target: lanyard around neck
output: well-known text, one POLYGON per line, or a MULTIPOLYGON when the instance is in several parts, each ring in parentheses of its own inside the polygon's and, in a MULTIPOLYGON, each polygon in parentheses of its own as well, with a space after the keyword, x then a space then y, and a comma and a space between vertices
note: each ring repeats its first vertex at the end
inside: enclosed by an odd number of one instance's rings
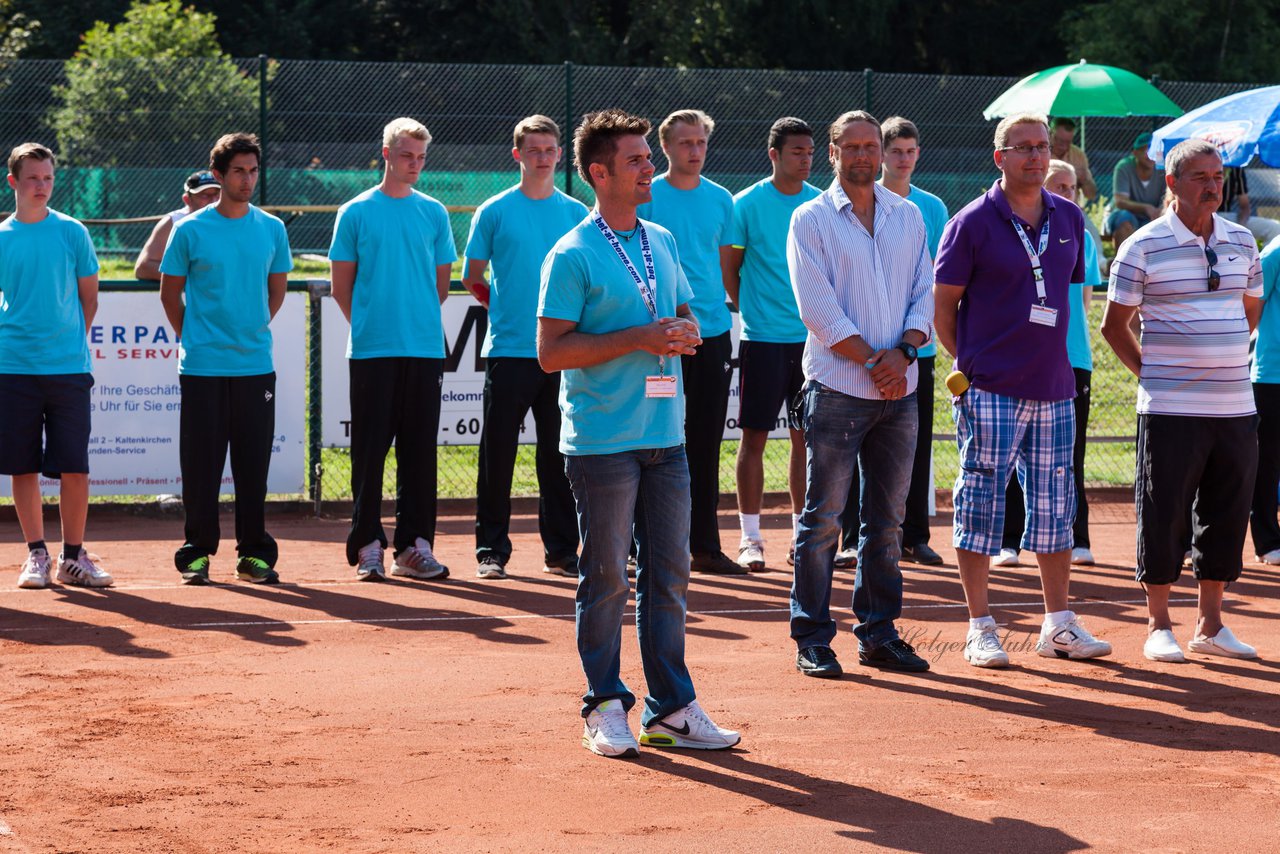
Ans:
POLYGON ((1050 229, 1050 218, 1046 210, 1045 221, 1039 236, 1038 251, 1032 245, 1023 228, 1015 216, 1010 219, 1012 226, 1019 237, 1026 251, 1030 263, 1037 292, 1037 296, 1040 304, 1044 306, 1047 296, 1044 281, 1044 274, 1040 259, 1047 249, 1050 229))
POLYGON ((593 222, 611 246, 637 286, 644 302, 652 317, 656 320, 658 316, 656 301, 656 275, 650 243, 643 223, 638 221, 638 226, 643 264, 646 274, 642 277, 632 261, 626 253, 611 227, 606 223, 598 210, 593 213, 593 222))

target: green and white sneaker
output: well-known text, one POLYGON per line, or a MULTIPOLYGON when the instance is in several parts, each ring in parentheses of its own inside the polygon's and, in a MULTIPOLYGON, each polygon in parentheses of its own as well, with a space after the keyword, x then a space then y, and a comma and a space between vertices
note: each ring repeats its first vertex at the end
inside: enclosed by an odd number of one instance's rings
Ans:
POLYGON ((210 560, 208 556, 200 556, 189 562, 186 567, 180 570, 184 584, 199 586, 209 584, 209 574, 210 560))
POLYGON ((247 581, 258 584, 275 584, 279 582, 278 574, 274 570, 266 561, 259 558, 244 556, 237 561, 236 568, 236 575, 239 580, 247 581))
POLYGON ((683 708, 659 720, 652 721, 641 729, 640 743, 646 746, 711 750, 727 749, 738 744, 742 738, 738 732, 721 728, 710 719, 695 700, 683 708))
POLYGON ((638 745, 628 725, 626 712, 621 701, 615 699, 603 702, 590 712, 585 719, 583 733, 581 741, 584 747, 596 754, 610 758, 635 757, 639 755, 638 745))

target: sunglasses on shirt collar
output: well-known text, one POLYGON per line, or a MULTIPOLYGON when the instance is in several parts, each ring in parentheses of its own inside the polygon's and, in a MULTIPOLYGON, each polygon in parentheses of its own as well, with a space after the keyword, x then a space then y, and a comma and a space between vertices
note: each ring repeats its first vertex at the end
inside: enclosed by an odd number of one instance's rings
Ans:
POLYGON ((1219 273, 1214 269, 1219 260, 1214 249, 1205 246, 1205 255, 1209 265, 1208 278, 1208 290, 1211 292, 1218 290, 1221 281, 1219 273))

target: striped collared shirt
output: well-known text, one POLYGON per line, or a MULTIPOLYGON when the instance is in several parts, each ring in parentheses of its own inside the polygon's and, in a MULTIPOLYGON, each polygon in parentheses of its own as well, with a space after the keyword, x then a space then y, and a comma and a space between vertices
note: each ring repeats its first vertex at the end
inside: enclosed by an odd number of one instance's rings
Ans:
POLYGON ((1256 412, 1249 371, 1249 330, 1241 294, 1262 297, 1263 282, 1256 243, 1249 230, 1214 215, 1209 247, 1216 253, 1220 285, 1214 292, 1208 289, 1209 264, 1203 239, 1191 232, 1170 208, 1166 214, 1136 231, 1120 248, 1111 268, 1108 299, 1121 305, 1138 306, 1142 322, 1141 349, 1142 360, 1137 401, 1138 414, 1226 417, 1246 416, 1256 412))
MULTIPOLYGON (((880 401, 881 396, 864 364, 837 354, 831 348, 839 342, 857 334, 874 350, 894 348, 910 328, 923 332, 927 340, 932 339, 933 301, 933 265, 929 254, 923 220, 917 207, 884 187, 875 184, 874 236, 870 235, 853 212, 851 203, 837 178, 823 194, 799 207, 793 215, 787 242, 788 266, 800 314, 808 330, 803 360, 804 376, 847 395, 880 401)), ((917 388, 917 366, 913 363, 907 370, 908 394, 917 388)))

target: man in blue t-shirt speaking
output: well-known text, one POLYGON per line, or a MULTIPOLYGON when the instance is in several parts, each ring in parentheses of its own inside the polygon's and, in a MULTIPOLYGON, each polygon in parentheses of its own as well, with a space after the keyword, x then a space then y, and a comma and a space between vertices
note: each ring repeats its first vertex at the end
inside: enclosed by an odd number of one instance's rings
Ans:
POLYGON ((646 137, 649 121, 612 109, 586 115, 574 135, 576 169, 597 194, 597 210, 558 241, 544 262, 541 275, 537 352, 544 371, 561 371, 561 449, 576 503, 582 546, 577 596, 577 645, 588 684, 581 713, 585 720, 582 745, 601 756, 636 756, 639 748, 626 720, 635 698, 620 677, 621 628, 628 592, 626 561, 633 535, 637 545, 636 619, 648 693, 642 718, 642 740, 647 746, 722 749, 738 743, 739 734, 717 727, 700 708, 684 659, 685 597, 689 575, 690 480, 683 443, 684 415, 680 356, 694 354, 702 339, 689 304, 694 295, 680 264, 674 237, 665 228, 637 218, 637 206, 650 201, 654 170, 646 137))
POLYGON ((180 340, 178 371, 181 391, 180 453, 186 538, 174 561, 186 584, 208 584, 210 559, 219 545, 218 499, 229 447, 236 500, 237 578, 255 583, 276 583, 277 544, 264 527, 267 478, 275 432, 275 379, 270 322, 283 303, 292 260, 285 227, 279 219, 250 204, 259 176, 261 148, 256 137, 242 132, 221 136, 210 153, 210 167, 222 188, 219 202, 181 220, 173 229, 161 263, 161 299, 167 318, 180 340))

